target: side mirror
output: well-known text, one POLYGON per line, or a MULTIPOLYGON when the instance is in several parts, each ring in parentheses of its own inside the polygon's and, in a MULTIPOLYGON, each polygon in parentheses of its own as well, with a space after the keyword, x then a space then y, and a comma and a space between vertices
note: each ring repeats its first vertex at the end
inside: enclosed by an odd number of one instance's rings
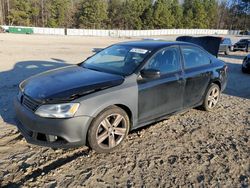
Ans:
POLYGON ((142 77, 142 78, 146 78, 150 79, 159 78, 160 76, 160 71, 155 69, 144 69, 140 71, 140 73, 142 77))

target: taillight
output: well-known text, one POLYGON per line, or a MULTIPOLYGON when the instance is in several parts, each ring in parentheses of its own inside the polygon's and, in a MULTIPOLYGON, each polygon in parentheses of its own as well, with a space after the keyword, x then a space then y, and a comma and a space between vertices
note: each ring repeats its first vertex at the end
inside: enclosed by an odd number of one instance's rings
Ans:
POLYGON ((225 72, 229 71, 228 70, 228 65, 225 65, 225 72))

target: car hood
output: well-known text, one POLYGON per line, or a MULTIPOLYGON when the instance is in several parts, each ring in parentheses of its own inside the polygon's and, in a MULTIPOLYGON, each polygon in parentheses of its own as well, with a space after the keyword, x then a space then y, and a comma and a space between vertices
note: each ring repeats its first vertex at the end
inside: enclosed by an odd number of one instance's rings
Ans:
POLYGON ((221 42, 222 38, 220 37, 206 36, 200 37, 184 36, 180 36, 179 38, 178 36, 176 40, 179 41, 188 42, 196 44, 202 47, 207 51, 213 55, 217 57, 218 55, 219 49, 221 42))
POLYGON ((23 93, 27 96, 37 101, 44 103, 52 103, 57 102, 68 101, 73 100, 84 95, 122 84, 124 80, 124 77, 117 75, 96 71, 84 68, 74 65, 45 72, 32 77, 24 81, 20 84, 20 88, 23 93))

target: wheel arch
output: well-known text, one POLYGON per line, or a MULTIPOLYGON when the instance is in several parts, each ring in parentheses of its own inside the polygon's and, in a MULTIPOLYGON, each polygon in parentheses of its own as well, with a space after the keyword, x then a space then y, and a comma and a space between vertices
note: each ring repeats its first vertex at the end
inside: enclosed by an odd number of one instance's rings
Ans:
POLYGON ((207 87, 203 95, 202 100, 203 101, 207 93, 209 88, 211 85, 211 84, 215 84, 219 86, 219 87, 221 91, 221 82, 217 79, 213 80, 211 80, 207 86, 207 87))
POLYGON ((221 91, 221 82, 218 80, 214 80, 209 84, 212 85, 210 84, 215 84, 219 86, 219 87, 221 91))
MULTIPOLYGON (((101 108, 103 109, 100 109, 97 111, 89 124, 88 129, 89 130, 91 125, 97 116, 104 111, 110 108, 115 107, 121 108, 121 109, 125 111, 129 118, 130 123, 129 130, 130 131, 133 126, 133 115, 131 110, 127 105, 121 104, 117 103, 119 104, 110 104, 104 107, 101 108)), ((86 136, 85 141, 87 146, 89 146, 88 137, 89 132, 88 130, 86 136)))
POLYGON ((134 115, 131 108, 129 108, 129 106, 125 104, 121 103, 110 103, 105 105, 104 105, 101 107, 96 111, 95 112, 93 115, 93 119, 95 118, 101 113, 107 109, 113 106, 116 106, 120 108, 125 111, 129 118, 130 124, 130 130, 133 126, 134 120, 134 115))
POLYGON ((115 106, 117 106, 122 109, 126 112, 129 118, 130 124, 130 130, 133 126, 133 116, 132 112, 129 107, 123 104, 115 104, 115 106))

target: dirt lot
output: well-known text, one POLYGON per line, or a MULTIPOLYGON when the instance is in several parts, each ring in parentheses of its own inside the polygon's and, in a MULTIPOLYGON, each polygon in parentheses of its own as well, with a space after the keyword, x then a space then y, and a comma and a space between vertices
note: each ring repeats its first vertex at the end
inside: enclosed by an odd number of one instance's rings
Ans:
MULTIPOLYGON (((227 89, 222 96, 221 101, 217 109, 210 113, 195 109, 189 110, 188 112, 173 116, 166 120, 132 132, 121 148, 110 154, 97 154, 85 147, 67 150, 54 150, 27 144, 15 127, 15 118, 12 105, 12 101, 17 92, 18 82, 32 75, 43 71, 73 63, 77 63, 91 54, 91 47, 103 47, 116 42, 129 39, 78 37, 39 36, 0 34, 0 148, 0 187, 36 186, 43 187, 58 187, 75 186, 98 187, 197 187, 250 187, 250 139, 250 75, 241 74, 241 62, 246 53, 242 52, 234 52, 228 56, 220 55, 220 58, 226 61, 229 67, 229 80, 227 89)), ((167 37, 167 39, 174 39, 174 37, 167 37)), ((233 37, 234 41, 238 39, 233 37)))

